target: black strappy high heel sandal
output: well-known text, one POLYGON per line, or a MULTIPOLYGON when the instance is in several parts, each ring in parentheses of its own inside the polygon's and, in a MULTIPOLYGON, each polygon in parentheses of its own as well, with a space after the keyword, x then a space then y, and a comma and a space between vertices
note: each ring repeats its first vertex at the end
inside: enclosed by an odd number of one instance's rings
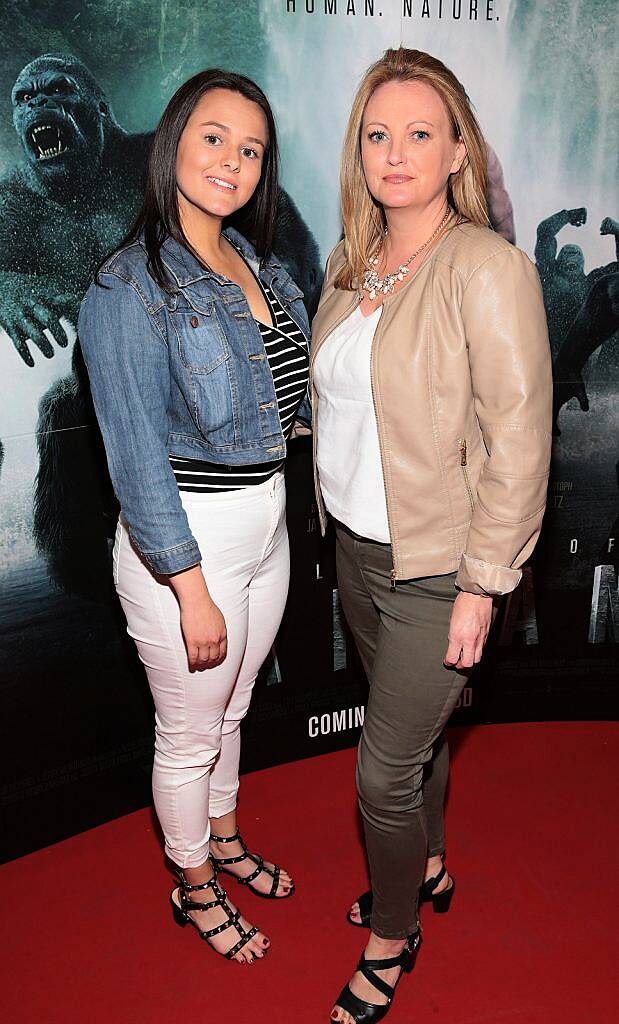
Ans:
MULTIPOLYGON (((257 934, 258 930, 255 926, 246 931, 240 923, 240 912, 231 910, 225 891, 217 883, 216 876, 204 883, 193 885, 187 883, 182 872, 177 874, 181 884, 171 891, 170 897, 175 923, 182 927, 189 923, 197 930, 201 938, 209 944, 216 952, 230 960, 257 934), (219 926, 203 931, 194 919, 189 916, 190 911, 207 911, 217 906, 221 907, 226 915, 227 920, 219 926), (229 928, 234 928, 240 938, 227 952, 222 953, 213 946, 211 939, 229 928), (190 900, 188 893, 209 889, 214 893, 215 899, 207 903, 190 900), (174 897, 178 893, 178 902, 174 897)), ((253 960, 259 959, 252 953, 253 960)))
POLYGON ((391 1006, 396 988, 403 974, 411 972, 415 964, 418 951, 421 944, 421 935, 419 931, 410 937, 399 956, 380 960, 368 960, 362 955, 357 968, 375 989, 387 997, 387 1004, 376 1004, 368 1003, 356 996, 347 984, 342 991, 335 1004, 351 1015, 356 1024, 376 1024, 385 1017, 391 1006), (398 967, 402 968, 394 986, 390 985, 377 975, 376 971, 398 967))
POLYGON ((262 857, 250 853, 238 830, 232 837, 219 837, 211 835, 213 841, 224 844, 239 841, 244 852, 240 856, 224 858, 215 857, 212 853, 211 858, 217 870, 231 875, 239 884, 248 886, 255 895, 269 899, 284 899, 293 895, 296 886, 292 883, 288 892, 278 896, 277 891, 280 881, 281 868, 276 864, 271 868, 267 867, 262 857), (255 870, 247 876, 242 877, 229 870, 229 866, 240 863, 247 858, 252 861, 256 866, 255 870), (252 884, 262 872, 272 877, 272 883, 270 891, 266 893, 261 892, 252 884))
POLYGON ((449 910, 455 889, 455 878, 450 875, 451 885, 437 893, 433 892, 448 872, 444 864, 437 875, 426 880, 421 887, 420 892, 420 902, 432 902, 433 910, 434 913, 445 913, 449 910))
MULTIPOLYGON (((433 892, 448 871, 444 864, 438 874, 426 880, 420 888, 419 903, 432 902, 434 913, 445 913, 449 910, 455 887, 455 877, 449 876, 452 882, 450 886, 438 893, 433 892)), ((357 899, 360 915, 360 921, 353 920, 350 910, 346 916, 349 923, 357 927, 370 928, 373 900, 372 890, 368 890, 357 899)))
POLYGON ((370 928, 371 917, 373 904, 373 894, 371 889, 361 895, 357 900, 359 908, 360 921, 354 920, 349 909, 345 917, 349 923, 355 927, 370 928))

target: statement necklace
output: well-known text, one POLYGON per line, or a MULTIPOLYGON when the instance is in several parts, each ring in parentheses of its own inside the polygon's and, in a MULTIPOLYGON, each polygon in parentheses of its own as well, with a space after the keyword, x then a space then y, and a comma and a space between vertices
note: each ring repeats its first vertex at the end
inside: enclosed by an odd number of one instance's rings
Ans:
MULTIPOLYGON (((376 270, 382 246, 382 241, 369 263, 369 267, 364 273, 362 288, 367 291, 370 299, 375 299, 379 293, 386 295, 393 293, 396 282, 402 281, 409 272, 409 264, 433 241, 446 225, 452 212, 449 206, 444 218, 430 237, 394 272, 379 278, 376 270)), ((387 236, 387 227, 383 233, 387 236)))

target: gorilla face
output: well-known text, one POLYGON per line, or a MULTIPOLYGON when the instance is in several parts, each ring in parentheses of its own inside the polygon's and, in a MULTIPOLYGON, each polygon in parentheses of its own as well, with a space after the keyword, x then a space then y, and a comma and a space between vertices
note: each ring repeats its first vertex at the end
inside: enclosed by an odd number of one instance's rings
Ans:
POLYGON ((582 251, 578 245, 564 245, 559 253, 557 260, 557 268, 559 273, 563 276, 570 279, 581 278, 584 274, 584 256, 582 251))
POLYGON ((100 96, 94 95, 87 78, 75 73, 78 69, 74 64, 59 58, 39 58, 22 70, 12 90, 13 122, 30 166, 47 182, 59 181, 87 166, 95 171, 102 156, 104 142, 103 120, 108 112, 107 106, 100 96))

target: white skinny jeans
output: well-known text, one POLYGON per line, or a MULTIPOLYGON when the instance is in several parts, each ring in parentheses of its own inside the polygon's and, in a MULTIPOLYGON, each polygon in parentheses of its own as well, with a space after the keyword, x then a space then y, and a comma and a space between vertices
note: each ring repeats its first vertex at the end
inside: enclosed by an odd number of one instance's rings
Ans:
POLYGON ((114 548, 114 581, 127 621, 127 627, 144 665, 155 704, 156 720, 153 784, 154 805, 165 837, 166 853, 181 868, 200 866, 207 858, 209 846, 209 817, 219 817, 236 808, 240 749, 240 724, 248 709, 255 678, 274 641, 283 613, 289 584, 289 550, 285 516, 285 487, 283 471, 264 483, 237 491, 208 494, 181 492, 182 502, 202 553, 202 568, 211 596, 224 615, 228 636, 228 654, 221 666, 189 672, 177 599, 166 577, 153 574, 133 547, 126 526, 119 520, 114 548))

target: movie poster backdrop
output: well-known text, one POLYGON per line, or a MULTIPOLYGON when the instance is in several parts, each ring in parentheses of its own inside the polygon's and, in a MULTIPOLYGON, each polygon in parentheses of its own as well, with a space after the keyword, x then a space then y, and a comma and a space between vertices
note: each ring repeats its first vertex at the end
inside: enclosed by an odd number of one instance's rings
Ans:
MULTIPOLYGON (((278 228, 278 253, 305 291, 308 306, 315 302, 325 259, 340 237, 337 161, 353 92, 365 68, 387 47, 403 43, 443 58, 466 85, 488 142, 492 226, 524 249, 539 268, 548 318, 555 376, 555 438, 548 506, 542 538, 520 587, 502 605, 484 661, 466 684, 453 723, 613 716, 615 709, 619 631, 617 394, 619 390, 619 209, 617 205, 617 7, 613 0, 173 0, 168 3, 5 0, 0 45, 0 515, 1 857, 14 857, 149 803, 153 737, 151 696, 116 602, 111 580, 110 553, 117 512, 75 336, 76 311, 93 269, 124 233, 139 205, 152 131, 169 97, 184 80, 204 67, 218 65, 252 76, 269 94, 279 123, 284 190, 278 228)), ((262 670, 244 730, 243 769, 250 770, 349 746, 357 741, 364 713, 367 685, 340 611, 331 538, 320 540, 312 488, 309 437, 291 442, 287 477, 293 577, 285 619, 270 657, 262 670)))

